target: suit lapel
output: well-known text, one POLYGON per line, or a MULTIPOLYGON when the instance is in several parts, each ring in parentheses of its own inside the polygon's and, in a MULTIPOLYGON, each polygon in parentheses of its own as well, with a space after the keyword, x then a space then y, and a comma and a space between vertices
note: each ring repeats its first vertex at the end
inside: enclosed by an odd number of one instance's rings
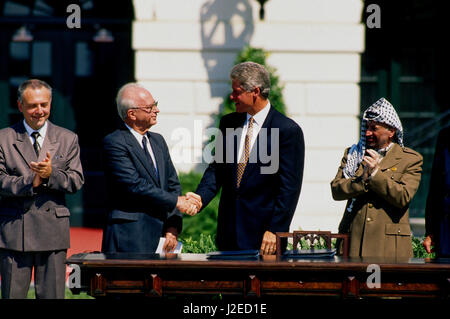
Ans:
POLYGON ((123 132, 126 143, 130 146, 131 150, 142 164, 155 183, 156 185, 160 185, 157 178, 154 173, 154 170, 149 166, 152 165, 148 160, 144 153, 143 148, 141 147, 136 139, 129 130, 125 127, 126 128, 121 131, 123 132))
POLYGON ((258 155, 259 157, 258 151, 260 147, 265 147, 267 152, 271 149, 271 134, 270 129, 274 111, 273 107, 271 106, 268 114, 262 125, 260 133, 262 129, 267 129, 267 142, 266 140, 267 145, 260 145, 260 138, 259 132, 251 151, 249 158, 249 161, 246 166, 243 174, 242 179, 240 186, 241 187, 247 183, 245 182, 251 178, 249 178, 255 169, 260 167, 261 165, 260 161, 258 155))
POLYGON ((39 161, 43 161, 46 157, 46 153, 49 152, 52 159, 56 156, 65 156, 65 154, 56 154, 56 153, 59 148, 59 144, 61 144, 57 141, 57 137, 54 130, 54 125, 49 121, 47 121, 47 130, 39 156, 39 161))
POLYGON ((37 157, 30 140, 27 132, 24 126, 22 121, 20 122, 19 122, 16 128, 17 137, 16 138, 15 147, 18 152, 27 164, 28 166, 31 161, 37 162, 37 157))
POLYGON ((163 152, 161 148, 157 142, 153 134, 149 133, 148 132, 150 144, 156 161, 156 165, 158 172, 159 178, 159 182, 162 188, 165 189, 165 161, 163 156, 163 152))

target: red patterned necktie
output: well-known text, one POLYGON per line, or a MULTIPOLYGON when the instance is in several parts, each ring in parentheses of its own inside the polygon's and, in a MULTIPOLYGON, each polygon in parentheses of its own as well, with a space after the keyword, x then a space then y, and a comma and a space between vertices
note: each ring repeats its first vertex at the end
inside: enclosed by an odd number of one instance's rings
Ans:
POLYGON ((242 154, 241 159, 238 164, 237 173, 237 187, 239 188, 245 168, 247 164, 250 152, 250 142, 252 137, 252 133, 254 118, 250 116, 248 124, 247 133, 245 137, 245 143, 244 150, 242 154))

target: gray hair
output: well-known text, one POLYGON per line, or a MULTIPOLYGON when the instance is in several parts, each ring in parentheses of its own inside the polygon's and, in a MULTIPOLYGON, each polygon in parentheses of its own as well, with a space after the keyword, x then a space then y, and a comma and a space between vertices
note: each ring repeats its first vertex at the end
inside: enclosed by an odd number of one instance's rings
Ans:
POLYGON ((230 78, 233 80, 238 80, 241 85, 243 89, 249 92, 253 90, 257 87, 260 88, 261 96, 265 99, 269 98, 270 88, 270 75, 264 66, 254 62, 244 62, 234 66, 230 73, 230 78))
POLYGON ((50 94, 50 100, 52 97, 52 89, 50 85, 43 81, 38 79, 30 79, 25 81, 19 85, 17 95, 18 100, 22 105, 23 101, 23 95, 26 89, 29 88, 33 89, 33 90, 42 88, 43 87, 49 90, 50 94))
POLYGON ((137 83, 128 83, 124 85, 119 89, 119 90, 116 97, 116 101, 118 114, 124 122, 127 117, 127 111, 132 108, 136 107, 135 102, 133 99, 123 97, 123 93, 124 93, 126 89, 133 88, 138 89, 143 88, 142 86, 137 83))

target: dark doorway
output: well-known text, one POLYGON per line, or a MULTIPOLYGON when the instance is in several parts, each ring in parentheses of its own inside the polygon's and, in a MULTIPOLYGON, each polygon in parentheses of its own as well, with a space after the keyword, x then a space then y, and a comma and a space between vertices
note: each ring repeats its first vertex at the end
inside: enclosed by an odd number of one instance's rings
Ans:
POLYGON ((446 80, 449 70, 449 61, 445 54, 448 49, 444 48, 446 42, 442 37, 448 30, 443 1, 418 0, 398 1, 380 0, 378 1, 365 1, 364 12, 362 21, 365 22, 371 13, 365 12, 367 7, 371 4, 378 4, 381 12, 381 28, 366 28, 366 48, 361 59, 361 112, 381 97, 386 97, 394 106, 399 114, 405 133, 405 145, 421 153, 424 158, 423 173, 420 187, 410 206, 410 217, 423 217, 428 189, 436 137, 440 129, 450 123, 449 103, 446 94, 448 84, 446 80))
POLYGON ((52 111, 50 121, 78 133, 81 150, 81 157, 86 181, 83 190, 74 195, 67 196, 68 205, 72 213, 71 220, 72 226, 102 227, 105 199, 101 152, 103 137, 114 130, 119 122, 114 101, 118 88, 127 82, 134 81, 134 53, 131 47, 131 27, 134 16, 132 1, 82 0, 6 0, 0 2, 0 127, 9 126, 22 118, 16 107, 16 92, 19 84, 29 78, 39 78, 49 83, 53 88, 52 111), (73 11, 67 12, 67 8, 71 3, 80 6, 81 28, 68 28, 67 19, 73 11))

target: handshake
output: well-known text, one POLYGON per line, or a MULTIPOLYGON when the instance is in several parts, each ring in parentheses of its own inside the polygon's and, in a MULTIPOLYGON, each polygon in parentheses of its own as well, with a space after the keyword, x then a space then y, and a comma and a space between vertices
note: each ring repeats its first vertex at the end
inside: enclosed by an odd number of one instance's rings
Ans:
POLYGON ((193 216, 197 214, 200 210, 202 207, 202 203, 201 198, 202 197, 197 194, 192 192, 187 192, 185 196, 179 196, 178 199, 176 207, 180 212, 185 213, 191 216, 193 216))

